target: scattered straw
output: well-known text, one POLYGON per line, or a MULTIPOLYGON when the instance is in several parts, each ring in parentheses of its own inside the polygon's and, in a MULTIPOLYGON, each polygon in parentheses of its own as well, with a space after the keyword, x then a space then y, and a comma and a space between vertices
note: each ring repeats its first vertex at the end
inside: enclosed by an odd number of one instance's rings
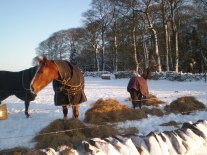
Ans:
POLYGON ((143 100, 143 105, 150 106, 160 106, 158 105, 162 104, 166 103, 160 100, 155 96, 151 94, 150 95, 149 94, 144 102, 143 100))

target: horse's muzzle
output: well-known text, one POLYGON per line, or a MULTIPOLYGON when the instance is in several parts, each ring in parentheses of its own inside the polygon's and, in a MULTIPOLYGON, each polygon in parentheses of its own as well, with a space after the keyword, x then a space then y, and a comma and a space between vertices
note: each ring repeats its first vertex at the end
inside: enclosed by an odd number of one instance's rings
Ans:
POLYGON ((34 89, 31 84, 30 89, 31 93, 35 95, 37 94, 34 92, 34 89))

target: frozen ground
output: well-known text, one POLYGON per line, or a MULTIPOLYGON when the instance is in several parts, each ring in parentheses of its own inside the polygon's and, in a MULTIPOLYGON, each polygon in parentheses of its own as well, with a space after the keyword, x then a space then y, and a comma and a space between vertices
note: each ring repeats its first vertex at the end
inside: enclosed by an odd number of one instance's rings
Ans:
MULTIPOLYGON (((2 102, 8 105, 7 106, 9 111, 9 116, 8 120, 4 121, 0 121, 0 149, 11 148, 19 146, 32 147, 35 145, 31 140, 39 131, 45 127, 51 122, 55 120, 63 117, 62 111, 61 107, 54 106, 53 100, 54 94, 53 90, 51 85, 49 85, 41 91, 36 98, 35 101, 31 102, 29 110, 31 116, 28 120, 24 114, 24 105, 23 101, 19 100, 15 96, 11 96, 2 102)), ((85 80, 85 91, 88 101, 80 105, 80 114, 79 119, 83 121, 85 113, 90 107, 90 103, 91 104, 96 101, 100 98, 114 98, 122 103, 127 105, 131 107, 131 103, 125 99, 129 97, 129 94, 126 90, 127 82, 128 84, 129 79, 123 79, 103 80, 99 78, 95 78, 87 77, 85 80)), ((179 97, 184 96, 195 96, 198 100, 202 102, 207 106, 207 85, 204 81, 190 82, 181 82, 161 80, 157 81, 152 80, 148 82, 149 89, 151 94, 156 95, 160 100, 164 101, 168 104, 179 97)), ((150 116, 145 119, 137 121, 131 121, 121 122, 117 125, 122 128, 135 127, 139 128, 140 134, 145 135, 152 131, 159 132, 166 130, 172 130, 176 128, 172 127, 164 127, 158 126, 162 123, 165 123, 174 120, 181 123, 189 121, 194 122, 201 119, 207 120, 207 112, 203 111, 201 112, 197 111, 192 113, 189 115, 179 115, 172 114, 162 117, 150 116)), ((68 116, 72 117, 71 107, 68 116)), ((161 105, 160 108, 164 108, 161 105)))

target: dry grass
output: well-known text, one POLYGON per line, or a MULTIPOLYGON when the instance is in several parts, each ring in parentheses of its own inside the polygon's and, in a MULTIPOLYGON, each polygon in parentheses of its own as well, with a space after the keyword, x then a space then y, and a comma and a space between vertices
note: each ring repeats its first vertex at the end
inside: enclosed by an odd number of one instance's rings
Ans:
POLYGON ((151 115, 160 116, 160 117, 164 115, 164 114, 161 109, 155 108, 147 109, 149 108, 143 108, 143 111, 147 114, 151 115))
POLYGON ((178 112, 183 113, 191 112, 197 110, 201 110, 206 108, 204 104, 203 103, 198 101, 195 97, 191 96, 187 96, 185 97, 181 97, 170 103, 170 105, 165 106, 165 110, 168 112, 172 112, 174 113, 178 112))
MULTIPOLYGON (((151 106, 160 106, 158 105, 162 104, 166 103, 160 100, 155 96, 151 94, 149 94, 145 100, 141 101, 142 103, 142 105, 151 106)), ((125 100, 127 101, 131 101, 131 98, 130 97, 125 100)))
POLYGON ((182 123, 178 123, 175 121, 169 121, 169 122, 161 124, 159 125, 162 126, 175 126, 176 127, 180 124, 182 123))
POLYGON ((129 109, 129 107, 125 105, 119 103, 116 99, 110 98, 105 100, 101 98, 102 99, 97 100, 93 105, 93 112, 100 112, 98 113, 104 112, 108 112, 121 110, 125 110, 129 109))
POLYGON ((34 139, 35 142, 37 142, 35 148, 38 149, 50 147, 56 149, 58 146, 65 145, 69 146, 73 148, 84 140, 87 140, 91 138, 98 137, 103 137, 112 136, 118 134, 117 130, 111 126, 92 126, 88 127, 82 123, 82 122, 77 119, 71 119, 66 121, 64 120, 58 119, 60 120, 56 120, 50 124, 37 135, 34 139), (50 132, 56 132, 58 133, 52 133, 50 132), (60 132, 60 131, 64 131, 65 132, 60 132), (73 131, 69 131, 72 130, 74 130, 73 131), (52 134, 46 134, 50 133, 52 134), (75 130, 72 129, 77 129, 75 130))
POLYGON ((146 99, 143 103, 143 105, 150 106, 159 106, 160 104, 164 104, 164 102, 160 100, 155 96, 151 94, 149 96, 148 95, 146 99))
POLYGON ((113 99, 108 99, 106 100, 100 99, 95 103, 94 103, 92 108, 87 111, 85 115, 85 119, 84 121, 88 123, 98 124, 106 122, 112 122, 110 123, 116 122, 120 122, 128 120, 136 120, 144 118, 146 118, 148 114, 160 116, 164 115, 163 114, 161 110, 154 108, 150 109, 146 108, 141 109, 134 109, 127 107, 127 106, 120 103, 117 100, 113 99))
POLYGON ((27 153, 29 149, 24 147, 14 147, 16 148, 9 149, 5 149, 0 151, 0 155, 20 155, 27 154, 27 153))
POLYGON ((139 130, 135 127, 132 127, 128 128, 123 128, 119 129, 119 131, 120 135, 125 136, 130 136, 136 134, 134 133, 139 133, 139 130))

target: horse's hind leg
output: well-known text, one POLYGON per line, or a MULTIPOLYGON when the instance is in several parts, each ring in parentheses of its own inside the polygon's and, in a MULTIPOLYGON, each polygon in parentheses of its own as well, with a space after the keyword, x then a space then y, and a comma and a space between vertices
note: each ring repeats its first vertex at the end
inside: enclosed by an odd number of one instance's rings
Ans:
POLYGON ((140 110, 142 106, 142 101, 143 103, 142 99, 142 95, 139 91, 138 97, 138 101, 139 99, 138 103, 140 110))
POLYGON ((74 105, 72 106, 73 110, 73 116, 76 118, 78 118, 79 114, 79 106, 78 105, 74 105))
POLYGON ((130 92, 131 97, 132 101, 133 108, 135 109, 137 107, 138 101, 138 97, 137 93, 135 89, 132 89, 130 92))
POLYGON ((68 107, 66 106, 62 106, 64 117, 65 120, 69 119, 68 118, 68 107))

